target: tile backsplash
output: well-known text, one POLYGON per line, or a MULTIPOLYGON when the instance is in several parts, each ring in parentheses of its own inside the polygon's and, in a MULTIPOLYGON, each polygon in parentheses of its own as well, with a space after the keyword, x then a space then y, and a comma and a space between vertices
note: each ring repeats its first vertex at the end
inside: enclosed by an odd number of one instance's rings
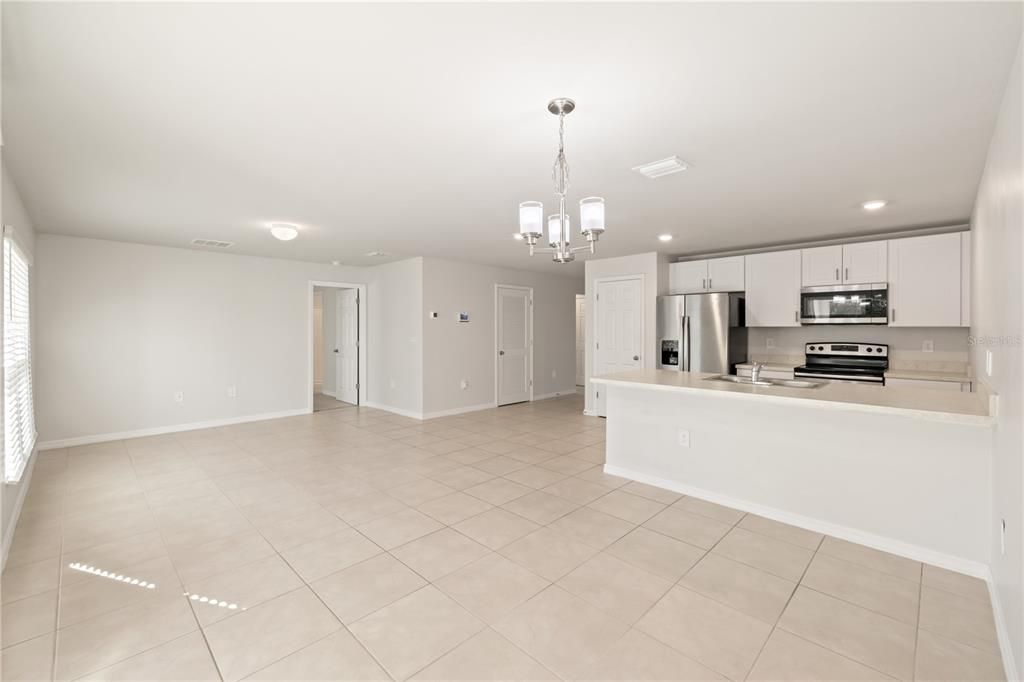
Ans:
POLYGON ((968 369, 968 328, 907 328, 864 325, 820 325, 816 326, 783 328, 749 328, 749 354, 752 359, 766 360, 788 358, 803 362, 805 344, 818 341, 827 342, 859 342, 887 344, 890 351, 890 365, 895 369, 917 369, 937 371, 960 371, 968 369), (930 353, 923 350, 926 341, 931 341, 933 349, 930 353), (774 347, 767 346, 770 339, 774 347))

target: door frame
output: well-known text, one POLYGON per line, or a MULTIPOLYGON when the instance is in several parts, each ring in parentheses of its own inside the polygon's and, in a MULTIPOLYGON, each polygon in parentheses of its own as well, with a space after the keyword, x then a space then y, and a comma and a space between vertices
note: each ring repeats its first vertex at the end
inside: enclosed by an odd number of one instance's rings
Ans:
MULTIPOLYGON (((647 352, 646 315, 645 307, 646 295, 646 277, 644 272, 593 278, 593 300, 592 305, 588 307, 588 313, 586 323, 592 334, 584 353, 589 352, 590 361, 587 365, 585 356, 585 391, 590 398, 592 388, 591 379, 594 375, 594 367, 596 363, 596 359, 600 313, 600 308, 598 296, 600 285, 605 283, 630 280, 639 280, 641 296, 640 301, 640 313, 641 355, 640 368, 646 367, 648 362, 647 352)), ((591 399, 589 414, 586 409, 585 413, 595 417, 599 413, 596 395, 591 399)))
MULTIPOLYGON (((578 316, 579 312, 579 305, 582 301, 584 308, 583 333, 582 345, 583 351, 583 361, 580 370, 580 375, 574 378, 582 378, 582 384, 576 384, 577 387, 585 387, 586 383, 586 352, 587 344, 586 335, 587 312, 586 314, 587 302, 587 298, 585 294, 576 294, 575 299, 576 305, 574 309, 574 316, 578 316)), ((574 339, 576 345, 580 344, 580 339, 574 339)), ((574 344, 574 352, 576 347, 574 344)))
POLYGON ((534 320, 534 292, 533 287, 495 283, 494 288, 494 324, 493 347, 494 369, 494 407, 499 407, 500 388, 499 377, 499 339, 498 335, 500 306, 499 301, 499 292, 501 288, 526 291, 528 293, 529 321, 528 344, 528 359, 529 395, 528 402, 534 402, 534 339, 535 335, 534 320))
POLYGON ((367 326, 368 316, 366 312, 367 298, 367 285, 363 283, 350 283, 314 280, 309 280, 307 294, 307 389, 307 405, 306 412, 313 413, 314 403, 315 373, 314 375, 313 302, 315 288, 357 289, 359 301, 358 314, 358 374, 357 405, 365 405, 367 392, 367 326))

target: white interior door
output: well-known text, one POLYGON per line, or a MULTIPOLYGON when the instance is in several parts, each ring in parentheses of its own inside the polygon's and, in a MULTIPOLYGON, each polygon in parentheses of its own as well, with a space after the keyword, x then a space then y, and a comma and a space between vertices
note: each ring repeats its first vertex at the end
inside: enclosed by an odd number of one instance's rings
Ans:
POLYGON ((497 291, 496 325, 497 355, 497 401, 499 406, 531 400, 532 386, 532 290, 498 286, 497 291))
POLYGON ((576 301, 576 386, 582 386, 585 382, 585 321, 586 317, 585 313, 586 305, 584 297, 579 296, 576 301))
POLYGON ((359 292, 355 289, 343 289, 337 291, 337 315, 336 348, 337 360, 336 364, 337 386, 336 396, 338 400, 359 405, 359 389, 358 378, 359 356, 359 292))
MULTIPOLYGON (((597 282, 596 288, 595 335, 595 348, 593 368, 593 376, 599 376, 641 368, 643 361, 643 279, 638 277, 597 282)), ((595 404, 598 415, 604 416, 604 397, 598 391, 595 395, 595 404)))

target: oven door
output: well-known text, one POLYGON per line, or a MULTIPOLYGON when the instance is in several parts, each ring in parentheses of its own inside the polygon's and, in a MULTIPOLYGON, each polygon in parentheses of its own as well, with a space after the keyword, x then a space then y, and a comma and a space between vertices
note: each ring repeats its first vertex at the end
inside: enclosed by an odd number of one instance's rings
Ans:
POLYGON ((888 285, 884 283, 872 284, 805 287, 801 289, 801 323, 806 325, 815 324, 875 324, 884 325, 888 323, 888 285))
POLYGON ((816 379, 839 383, 852 383, 883 386, 884 382, 884 375, 868 369, 850 368, 836 369, 825 367, 805 367, 797 367, 794 372, 794 378, 816 379))

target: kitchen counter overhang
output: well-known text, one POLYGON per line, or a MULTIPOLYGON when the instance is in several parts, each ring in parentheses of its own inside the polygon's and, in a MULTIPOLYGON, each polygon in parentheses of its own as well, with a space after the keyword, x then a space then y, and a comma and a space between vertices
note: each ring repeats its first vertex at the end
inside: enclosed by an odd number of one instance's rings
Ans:
POLYGON ((983 575, 991 547, 992 422, 984 396, 913 389, 835 384, 812 389, 741 385, 706 380, 707 375, 643 369, 599 378, 608 413, 605 472, 689 495, 962 572, 983 575))

